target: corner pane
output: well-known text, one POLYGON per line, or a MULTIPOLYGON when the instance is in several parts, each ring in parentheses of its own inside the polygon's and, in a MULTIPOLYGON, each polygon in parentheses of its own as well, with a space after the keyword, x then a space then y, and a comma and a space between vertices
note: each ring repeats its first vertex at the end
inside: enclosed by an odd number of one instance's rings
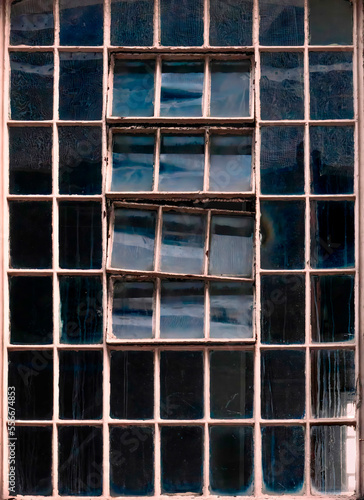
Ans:
POLYGON ((353 42, 353 3, 340 0, 321 0, 318 2, 315 0, 309 0, 309 25, 310 35, 309 37, 311 45, 351 45, 353 42))
POLYGON ((11 10, 10 17, 11 21, 10 36, 10 45, 53 45, 54 39, 54 25, 53 0, 42 0, 42 2, 35 2, 32 0, 19 0, 11 3, 11 10))

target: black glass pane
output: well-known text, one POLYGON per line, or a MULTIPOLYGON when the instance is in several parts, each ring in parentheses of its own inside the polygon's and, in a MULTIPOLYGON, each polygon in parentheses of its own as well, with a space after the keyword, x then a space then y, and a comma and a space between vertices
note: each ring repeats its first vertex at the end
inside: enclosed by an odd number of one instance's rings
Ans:
POLYGON ((16 120, 51 120, 53 117, 53 73, 54 69, 53 56, 52 52, 43 53, 39 52, 30 53, 24 52, 12 52, 10 55, 11 77, 11 89, 10 93, 11 109, 11 119, 16 120))
POLYGON ((102 166, 102 132, 100 127, 59 127, 58 131, 59 137, 59 190, 60 194, 71 194, 92 195, 101 193, 102 176, 101 172, 102 166))
POLYGON ((59 118, 63 120, 100 120, 102 115, 102 108, 103 96, 102 89, 103 67, 103 57, 102 53, 82 53, 60 52, 60 59, 59 100, 59 118))
POLYGON ((59 202, 59 260, 61 268, 88 269, 97 269, 101 267, 102 259, 102 238, 101 215, 101 204, 97 202, 59 202))
POLYGON ((149 46, 153 45, 153 30, 154 0, 135 0, 131 2, 127 0, 112 0, 111 5, 111 44, 118 46, 149 46))
POLYGON ((260 26, 260 44, 270 46, 295 46, 304 44, 304 0, 259 0, 260 26))
POLYGON ((283 276, 261 276, 261 342, 267 344, 297 344, 304 343, 305 339, 305 277, 302 275, 285 275, 283 276))
POLYGON ((311 45, 331 45, 335 44, 342 45, 349 45, 353 43, 353 5, 350 1, 336 0, 309 0, 309 25, 310 35, 309 37, 311 45))
POLYGON ((161 473, 162 493, 168 494, 179 493, 191 493, 202 494, 203 453, 203 428, 187 426, 186 427, 172 426, 170 427, 161 427, 161 473))
POLYGON ((210 45, 221 46, 247 46, 252 45, 253 0, 210 0, 210 45))
POLYGON ((10 335, 11 343, 16 344, 48 344, 52 343, 53 335, 53 289, 51 276, 44 277, 32 276, 10 276, 9 281, 10 321, 10 335))
POLYGON ((10 45, 52 45, 54 40, 54 27, 53 0, 44 0, 36 2, 33 0, 18 0, 11 3, 11 12, 10 17, 11 21, 10 40, 10 45))
POLYGON ((110 488, 112 496, 149 496, 154 494, 154 428, 143 426, 144 427, 131 426, 129 427, 111 427, 110 432, 110 488))
POLYGON ((125 419, 149 419, 153 418, 154 410, 154 369, 153 352, 139 351, 111 351, 110 357, 111 361, 110 372, 110 415, 112 418, 125 419))
POLYGON ((59 351, 59 410, 60 418, 65 419, 98 419, 102 418, 102 386, 103 362, 102 351, 88 351, 59 351))
POLYGON ((103 0, 60 0, 59 11, 60 9, 60 44, 71 46, 97 46, 103 44, 103 0))
POLYGON ((9 201, 10 223, 10 259, 11 267, 16 268, 51 268, 52 264, 52 202, 39 201, 31 202, 9 201))
POLYGON ((161 0, 160 6, 161 24, 161 44, 167 46, 201 46, 203 43, 203 32, 204 24, 203 20, 204 6, 203 0, 161 0))

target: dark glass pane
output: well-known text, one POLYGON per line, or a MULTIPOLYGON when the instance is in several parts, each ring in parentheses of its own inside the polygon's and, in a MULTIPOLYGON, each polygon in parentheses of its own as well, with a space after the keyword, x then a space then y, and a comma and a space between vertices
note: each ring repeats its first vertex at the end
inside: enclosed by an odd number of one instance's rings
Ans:
POLYGON ((113 137, 112 163, 112 174, 111 191, 151 191, 153 186, 154 152, 154 143, 155 139, 154 135, 136 135, 114 134, 113 137))
POLYGON ((59 203, 59 260, 61 268, 76 269, 97 269, 101 267, 102 261, 102 238, 101 215, 101 203, 97 202, 81 202, 65 201, 59 203))
POLYGON ((153 324, 154 284, 151 282, 135 282, 115 281, 113 291, 112 332, 115 337, 120 339, 131 338, 151 338, 153 335, 153 324))
POLYGON ((222 495, 248 495, 253 493, 253 457, 254 453, 253 440, 253 427, 229 426, 210 426, 210 491, 215 494, 222 495))
POLYGON ((10 45, 52 45, 54 41, 54 27, 53 0, 42 0, 40 3, 33 0, 18 0, 11 3, 11 16, 10 45))
POLYGON ((102 455, 102 427, 80 426, 60 426, 58 430, 58 487, 60 495, 91 496, 100 496, 102 493, 103 468, 102 455))
POLYGON ((48 344, 52 343, 53 335, 53 289, 51 276, 11 276, 9 279, 10 323, 11 343, 16 344, 48 344))
POLYGON ((101 194, 102 174, 101 175, 102 163, 102 132, 100 127, 59 127, 58 131, 59 137, 59 190, 60 194, 77 194, 86 195, 101 194))
POLYGON ((353 43, 352 25, 353 23, 353 7, 352 2, 340 0, 321 0, 318 2, 315 0, 309 0, 309 15, 310 45, 331 45, 335 44, 342 45, 349 45, 353 43))
POLYGON ((281 52, 267 53, 263 52, 261 55, 261 78, 260 82, 261 102, 261 119, 268 120, 299 119, 304 119, 304 93, 303 70, 303 53, 287 52, 281 52))
POLYGON ((271 419, 288 419, 303 418, 305 411, 305 351, 284 350, 280 351, 274 350, 261 352, 261 388, 262 418, 271 419))
POLYGON ((111 5, 111 44, 118 46, 149 46, 153 45, 153 32, 154 0, 135 0, 131 2, 127 0, 112 0, 111 5))
POLYGON ((179 493, 191 493, 202 494, 203 451, 203 428, 195 426, 194 427, 188 426, 183 427, 177 426, 161 427, 161 473, 162 493, 168 494, 179 493))
POLYGON ((304 128, 299 126, 273 126, 273 127, 261 127, 261 153, 260 164, 261 190, 262 194, 276 194, 281 195, 304 194, 304 128))
POLYGON ((305 442, 304 428, 299 426, 285 427, 279 425, 274 427, 262 427, 262 456, 263 478, 263 492, 266 494, 298 494, 302 493, 304 482, 305 442))
POLYGON ((252 319, 253 311, 253 285, 249 283, 215 282, 210 282, 210 338, 252 338, 253 334, 253 323, 252 319))
POLYGON ((203 395, 204 391, 203 382, 204 378, 203 373, 203 351, 192 352, 162 351, 160 355, 160 391, 161 399, 160 404, 161 418, 168 419, 178 419, 183 420, 203 418, 203 395))
POLYGON ((162 134, 161 140, 159 178, 159 191, 197 191, 203 189, 204 167, 204 152, 205 142, 203 136, 175 135, 168 135, 162 134))
POLYGON ((112 418, 125 419, 152 419, 154 412, 154 369, 153 352, 149 351, 111 351, 110 358, 111 363, 110 368, 110 415, 112 418))
POLYGON ((103 0, 60 0, 60 44, 70 46, 95 46, 103 44, 103 0))
POLYGON ((201 46, 203 43, 203 32, 204 26, 203 22, 204 8, 203 0, 161 0, 160 6, 161 24, 161 44, 167 46, 201 46))
POLYGON ((11 127, 9 130, 9 190, 10 194, 52 194, 52 127, 11 127))
POLYGON ((311 52, 309 56, 310 70, 310 115, 311 119, 350 119, 354 118, 352 53, 348 52, 311 52))
POLYGON ((139 60, 129 61, 131 60, 115 59, 113 89, 112 115, 117 116, 136 117, 141 116, 150 117, 154 115, 154 84, 155 60, 139 60))
POLYGON ((354 248, 354 202, 350 201, 311 201, 311 265, 315 268, 347 268, 354 267, 355 263, 354 248))
POLYGON ((211 68, 211 91, 210 116, 225 117, 246 117, 250 115, 250 89, 251 85, 250 80, 251 64, 250 60, 236 61, 226 61, 212 60, 210 64, 211 68))
POLYGON ((221 46, 247 46, 252 45, 253 2, 252 0, 210 0, 210 45, 221 46))
POLYGON ((40 201, 25 202, 19 201, 9 201, 10 223, 10 265, 14 268, 51 268, 52 264, 52 202, 40 201))
POLYGON ((102 303, 103 297, 102 279, 97 276, 59 276, 60 290, 61 342, 69 344, 90 344, 102 342, 103 334, 103 307, 102 303))
POLYGON ((302 275, 285 275, 281 276, 261 276, 261 339, 262 343, 271 344, 297 344, 304 343, 305 339, 305 277, 302 275))
POLYGON ((103 97, 102 88, 103 66, 103 53, 61 52, 60 57, 59 103, 59 117, 63 120, 100 120, 102 116, 102 107, 103 97))
POLYGON ((154 494, 154 428, 143 426, 143 427, 132 426, 128 427, 110 427, 110 488, 112 496, 149 496, 154 494))
POLYGON ((16 419, 21 420, 47 420, 52 419, 53 413, 53 351, 31 351, 10 351, 8 354, 8 388, 15 387, 16 404, 14 406, 16 419))
POLYGON ((354 337, 355 308, 354 304, 355 292, 355 281, 354 276, 311 276, 311 324, 312 338, 313 342, 339 342, 352 341, 354 337))
POLYGON ((261 201, 261 266, 265 269, 304 269, 304 264, 305 242, 304 240, 305 230, 305 203, 302 201, 261 201))
MULTIPOLYGON (((15 432, 16 441, 10 441, 14 448, 9 447, 9 451, 15 450, 15 488, 9 491, 10 494, 23 495, 41 495, 48 496, 52 495, 52 427, 31 427, 17 426, 15 432)), ((10 481, 8 486, 13 487, 10 481)))
POLYGON ((254 355, 253 351, 212 351, 210 354, 210 410, 211 418, 228 419, 253 418, 254 362, 254 355))
POLYGON ((260 44, 270 46, 295 46, 304 44, 304 0, 259 0, 260 16, 260 44))
POLYGON ((12 52, 10 55, 11 77, 11 89, 10 93, 11 107, 11 119, 16 120, 52 120, 53 116, 53 75, 54 69, 53 56, 53 52, 36 52, 32 53, 22 52, 12 52))

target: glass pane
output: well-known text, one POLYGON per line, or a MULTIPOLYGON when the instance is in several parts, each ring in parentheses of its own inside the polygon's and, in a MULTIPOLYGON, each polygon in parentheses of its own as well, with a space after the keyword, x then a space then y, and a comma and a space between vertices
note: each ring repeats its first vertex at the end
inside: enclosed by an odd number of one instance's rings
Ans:
POLYGON ((103 0, 60 0, 60 44, 71 46, 97 46, 103 44, 103 0))
POLYGON ((321 0, 318 2, 315 0, 309 0, 309 15, 310 45, 331 45, 335 44, 342 45, 349 45, 353 43, 352 27, 353 19, 353 5, 349 2, 338 0, 321 0))
POLYGON ((21 201, 9 201, 10 225, 10 265, 14 268, 36 268, 43 269, 52 267, 52 202, 40 201, 25 202, 21 201))
POLYGON ((310 115, 311 119, 350 119, 354 118, 352 54, 349 52, 312 52, 309 54, 310 72, 310 115))
POLYGON ((270 46, 295 46, 304 44, 304 0, 259 0, 260 14, 260 44, 270 46))
POLYGON ((252 45, 253 2, 252 0, 221 0, 210 0, 210 25, 209 29, 210 39, 210 45, 221 46, 247 46, 252 45))
POLYGON ((118 46, 149 46, 153 45, 153 14, 154 0, 135 0, 131 2, 127 0, 112 0, 111 5, 111 44, 118 46))
POLYGON ((229 426, 211 426, 209 430, 210 434, 210 491, 215 494, 220 495, 248 495, 253 493, 253 472, 254 468, 253 459, 254 452, 253 439, 253 427, 229 426))
POLYGON ((304 264, 305 242, 304 240, 305 230, 305 203, 302 201, 267 201, 263 200, 261 203, 261 266, 265 269, 304 269, 304 264))
POLYGON ((103 89, 102 77, 103 79, 103 57, 102 53, 60 52, 60 59, 59 101, 59 118, 63 120, 100 120, 102 117, 103 89))
POLYGON ((203 428, 195 426, 194 427, 188 426, 181 427, 177 426, 161 427, 161 473, 162 493, 168 494, 179 493, 191 493, 202 494, 203 453, 203 428))
POLYGON ((10 92, 11 110, 11 120, 52 120, 53 116, 53 81, 54 65, 52 52, 36 52, 32 53, 22 52, 10 52, 11 79, 11 88, 10 92))
POLYGON ((260 160, 261 194, 283 195, 300 194, 304 194, 304 127, 296 126, 261 127, 261 156, 260 160))
POLYGON ((160 334, 161 338, 202 338, 204 335, 204 282, 188 281, 183 282, 175 281, 163 281, 161 285, 161 301, 160 334))
POLYGON ((59 141, 59 190, 60 194, 73 194, 88 195, 101 194, 102 180, 102 129, 99 127, 81 127, 58 127, 59 141))
POLYGON ((161 116, 174 117, 202 117, 202 102, 204 75, 204 61, 180 61, 176 62, 162 61, 161 101, 160 106, 160 112, 161 116))
POLYGON ((139 351, 111 351, 110 358, 111 365, 110 366, 110 414, 111 418, 126 419, 152 419, 154 414, 154 369, 153 352, 139 351))
POLYGON ((203 136, 171 135, 162 134, 161 141, 159 179, 159 191, 197 191, 203 189, 204 167, 204 157, 205 141, 203 136))
POLYGON ((304 96, 303 65, 303 53, 287 52, 279 52, 269 53, 261 52, 261 78, 260 82, 261 104, 261 118, 265 120, 304 119, 304 96))
POLYGON ((113 90, 112 115, 121 117, 126 116, 136 117, 141 116, 150 117, 154 115, 154 84, 155 60, 137 60, 131 61, 129 60, 115 59, 113 90))
POLYGON ((162 351, 160 355, 160 408, 161 418, 166 419, 177 419, 181 420, 198 419, 203 418, 204 410, 203 403, 204 390, 203 351, 190 352, 162 351))
POLYGON ((347 268, 354 267, 355 263, 354 248, 354 202, 350 201, 311 201, 311 265, 315 268, 347 268))
POLYGON ((311 276, 311 324, 312 338, 313 342, 342 342, 354 340, 355 330, 354 331, 355 314, 354 297, 355 281, 354 276, 311 276))
POLYGON ((10 323, 11 344, 48 344, 52 343, 53 337, 53 289, 51 276, 9 276, 10 323))
POLYGON ((203 44, 203 32, 204 26, 203 22, 204 8, 203 0, 161 0, 160 6, 161 26, 161 44, 167 46, 199 46, 203 44))
POLYGON ((114 285, 113 294, 112 325, 112 332, 114 337, 122 339, 129 338, 151 338, 153 335, 153 304, 154 284, 151 282, 131 282, 115 281, 114 285))
POLYGON ((305 277, 302 275, 286 275, 282 276, 261 276, 261 342, 267 344, 300 344, 305 342, 305 277))
POLYGON ((249 135, 244 136, 224 135, 210 135, 210 168, 209 191, 215 191, 234 192, 251 191, 252 187, 251 182, 252 158, 252 137, 249 135))
POLYGON ((210 282, 210 338, 253 338, 253 285, 250 283, 210 282))
POLYGON ((254 380, 254 355, 253 351, 212 351, 210 354, 210 412, 211 418, 222 419, 234 419, 253 418, 254 380))
POLYGON ((110 488, 112 496, 149 496, 154 494, 154 428, 143 426, 143 427, 132 426, 128 427, 110 427, 110 488))
POLYGON ((10 45, 53 45, 54 39, 54 27, 53 0, 42 0, 42 2, 34 2, 34 0, 18 0, 11 3, 11 20, 10 45))
POLYGON ((206 234, 206 216, 187 213, 164 212, 163 217, 160 267, 161 271, 177 273, 198 274, 203 274, 204 256, 204 250, 206 234))
POLYGON ((298 494, 302 493, 304 482, 305 443, 304 428, 299 426, 285 427, 281 426, 269 427, 262 427, 262 456, 263 478, 263 492, 267 494, 298 494))
POLYGON ((249 216, 232 216, 212 215, 211 220, 211 234, 210 249, 209 274, 213 275, 240 276, 251 277, 252 273, 253 255, 254 219, 249 216))
POLYGON ((291 419, 302 418, 305 414, 305 351, 283 350, 270 350, 261 352, 261 388, 262 418, 269 419, 291 419))
POLYGON ((227 117, 246 117, 250 115, 250 78, 251 64, 250 60, 234 61, 225 61, 213 60, 211 63, 211 91, 210 116, 227 117))
POLYGON ((112 174, 111 191, 151 191, 153 186, 154 150, 154 135, 135 135, 115 134, 113 138, 112 163, 112 174))
POLYGON ((10 194, 52 194, 52 127, 11 127, 9 130, 9 190, 10 194))

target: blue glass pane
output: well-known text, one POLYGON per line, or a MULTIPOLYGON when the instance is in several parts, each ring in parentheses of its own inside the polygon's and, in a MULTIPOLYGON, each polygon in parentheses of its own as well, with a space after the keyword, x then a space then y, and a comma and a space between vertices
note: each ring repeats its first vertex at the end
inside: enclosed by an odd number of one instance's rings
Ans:
POLYGON ((352 53, 348 52, 311 52, 309 56, 310 86, 310 115, 311 119, 354 119, 353 84, 352 53))
POLYGON ((204 26, 203 22, 204 8, 203 0, 161 0, 160 4, 161 26, 161 44, 167 46, 201 46, 203 43, 203 32, 204 26))
POLYGON ((303 53, 287 52, 264 53, 264 51, 261 55, 261 78, 260 82, 261 104, 261 115, 262 119, 271 120, 296 119, 304 119, 304 93, 303 70, 303 53))
POLYGON ((260 44, 268 46, 295 46, 304 44, 304 0, 259 0, 260 26, 260 44))
POLYGON ((172 135, 168 135, 162 134, 161 140, 160 157, 159 186, 159 191, 197 191, 203 189, 204 164, 204 155, 205 145, 204 136, 172 135))
POLYGON ((204 63, 201 61, 182 61, 176 62, 162 61, 161 101, 160 106, 160 112, 161 116, 176 117, 200 117, 202 114, 202 102, 204 75, 204 63))
POLYGON ((262 429, 262 456, 263 478, 263 492, 267 494, 301 494, 304 482, 305 444, 304 428, 298 426, 282 427, 284 426, 264 427, 262 429))
POLYGON ((59 108, 59 118, 65 120, 100 120, 102 116, 102 109, 103 95, 102 91, 103 63, 103 57, 102 53, 74 53, 60 52, 59 108))
POLYGON ((304 201, 261 201, 261 266, 265 269, 304 269, 305 240, 305 205, 304 201))
POLYGON ((315 194, 349 194, 353 193, 354 185, 354 128, 337 126, 331 127, 319 127, 310 127, 310 141, 311 191, 315 194))
POLYGON ((319 2, 315 0, 309 0, 309 15, 310 45, 331 45, 335 44, 342 45, 349 45, 353 43, 353 5, 350 1, 334 0, 320 0, 319 2))
POLYGON ((114 134, 113 137, 112 163, 112 174, 111 191, 151 191, 153 186, 154 150, 154 145, 155 139, 154 135, 136 135, 114 134))
POLYGON ((354 201, 311 201, 311 264, 313 268, 347 268, 354 267, 355 263, 354 248, 354 201))
POLYGON ((155 60, 116 60, 114 70, 113 92, 112 115, 117 116, 135 117, 142 116, 149 117, 154 115, 154 84, 155 60))
POLYGON ((53 79, 54 65, 52 52, 36 52, 32 53, 22 52, 10 52, 11 80, 10 100, 11 102, 11 119, 16 120, 51 120, 53 117, 53 79))
POLYGON ((295 126, 261 127, 261 156, 260 160, 261 190, 262 194, 277 194, 281 195, 300 194, 304 194, 304 127, 295 126))
POLYGON ((150 211, 119 208, 115 208, 115 214, 113 240, 112 255, 111 266, 115 268, 138 270, 153 270, 154 266, 154 248, 156 217, 156 211, 150 211))
POLYGON ((112 0, 111 5, 111 44, 117 46, 149 46, 153 45, 153 32, 154 0, 136 0, 132 1, 126 0, 112 0))
POLYGON ((42 0, 42 2, 35 2, 32 0, 19 0, 11 3, 11 12, 10 16, 11 20, 10 41, 10 45, 52 45, 54 40, 54 27, 53 4, 53 0, 42 0))
POLYGON ((221 46, 247 46, 252 45, 253 0, 210 0, 210 45, 221 46))
POLYGON ((60 45, 73 46, 81 45, 82 46, 97 46, 103 44, 103 0, 60 0, 60 45))

